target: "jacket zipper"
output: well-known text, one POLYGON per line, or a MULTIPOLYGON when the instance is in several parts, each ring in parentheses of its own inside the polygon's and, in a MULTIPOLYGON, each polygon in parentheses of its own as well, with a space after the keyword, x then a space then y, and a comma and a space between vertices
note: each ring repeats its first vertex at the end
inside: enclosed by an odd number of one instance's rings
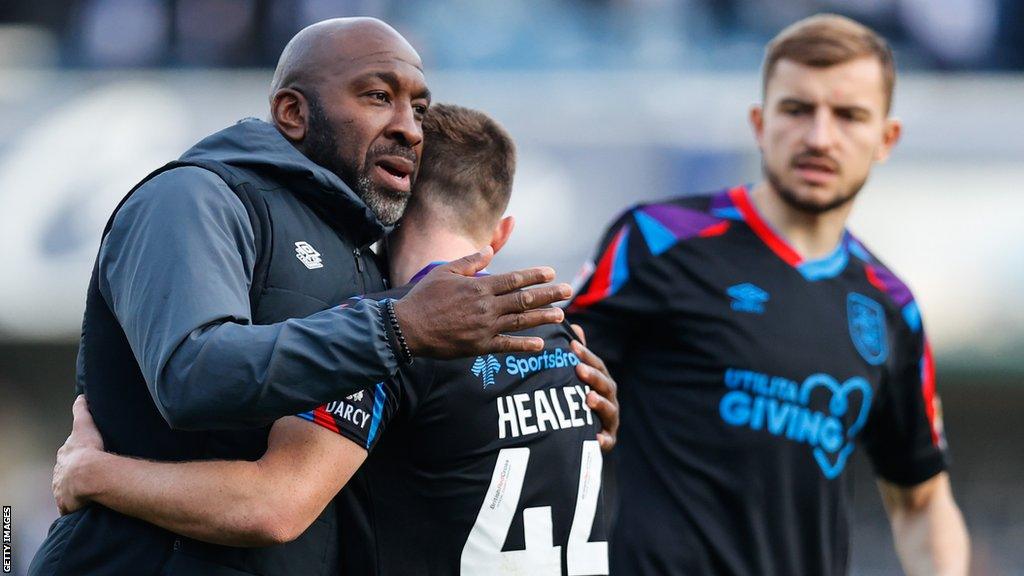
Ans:
POLYGON ((365 271, 362 259, 362 253, 359 247, 353 249, 353 253, 361 287, 360 292, 366 292, 366 280, 364 274, 365 271))

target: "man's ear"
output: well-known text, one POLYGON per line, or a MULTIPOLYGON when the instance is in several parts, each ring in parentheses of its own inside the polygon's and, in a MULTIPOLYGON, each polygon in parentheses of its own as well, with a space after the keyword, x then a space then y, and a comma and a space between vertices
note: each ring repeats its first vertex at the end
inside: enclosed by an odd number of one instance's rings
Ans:
POLYGON ((764 111, 762 105, 753 105, 749 112, 749 122, 754 133, 755 139, 759 148, 763 149, 762 145, 764 126, 764 111))
POLYGON ((506 216, 499 221, 494 230, 490 244, 496 254, 505 244, 508 240, 514 227, 515 221, 512 216, 506 216))
POLYGON ((883 136, 882 143, 875 155, 875 162, 884 163, 890 155, 892 150, 899 140, 902 133, 902 124, 900 120, 895 118, 889 118, 885 120, 885 125, 883 129, 883 136))
POLYGON ((280 132, 289 140, 294 143, 299 143, 303 141, 307 132, 309 116, 309 107, 305 96, 297 90, 289 88, 283 88, 274 93, 271 100, 271 113, 273 121, 280 132))

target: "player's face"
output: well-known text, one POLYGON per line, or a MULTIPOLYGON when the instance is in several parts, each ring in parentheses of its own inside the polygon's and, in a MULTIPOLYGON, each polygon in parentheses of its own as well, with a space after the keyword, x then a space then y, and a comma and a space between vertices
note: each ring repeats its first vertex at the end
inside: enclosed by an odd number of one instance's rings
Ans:
POLYGON ((338 63, 337 72, 328 76, 314 95, 306 95, 310 105, 309 131, 306 141, 306 153, 311 159, 333 171, 355 190, 384 224, 393 224, 401 217, 410 196, 423 143, 421 122, 429 104, 429 94, 418 57, 400 45, 379 47, 364 54, 338 63))
POLYGON ((804 212, 821 213, 846 205, 856 195, 866 181, 873 162, 884 161, 898 138, 900 129, 898 121, 887 118, 882 65, 875 57, 864 57, 826 68, 809 67, 789 60, 780 60, 766 86, 764 107, 752 109, 751 118, 762 155, 762 163, 766 179, 787 204, 804 212))

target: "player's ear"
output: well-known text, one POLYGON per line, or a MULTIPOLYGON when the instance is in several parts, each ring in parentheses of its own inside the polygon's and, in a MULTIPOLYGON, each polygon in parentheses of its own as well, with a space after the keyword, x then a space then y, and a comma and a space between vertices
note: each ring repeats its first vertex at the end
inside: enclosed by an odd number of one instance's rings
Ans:
POLYGON ((491 238, 490 245, 496 253, 503 247, 508 240, 514 227, 515 222, 513 216, 506 216, 499 221, 495 228, 491 238))
POLYGON ((274 93, 271 99, 271 113, 273 122, 281 133, 289 140, 293 142, 301 142, 305 137, 308 125, 308 103, 303 95, 299 91, 289 88, 283 88, 274 93))
POLYGON ((763 147, 762 146, 764 119, 764 113, 762 105, 756 104, 751 107, 749 113, 749 121, 759 148, 763 147))
POLYGON ((902 133, 902 124, 900 120, 895 118, 887 118, 884 125, 882 142, 875 155, 876 162, 884 163, 890 155, 892 150, 899 140, 902 133))

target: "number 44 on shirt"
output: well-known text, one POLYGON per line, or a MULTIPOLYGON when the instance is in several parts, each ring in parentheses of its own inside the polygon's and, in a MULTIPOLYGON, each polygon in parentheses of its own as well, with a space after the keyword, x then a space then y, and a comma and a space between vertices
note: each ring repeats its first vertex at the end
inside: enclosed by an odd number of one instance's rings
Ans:
MULTIPOLYGON (((561 546, 553 546, 552 514, 550 506, 528 508, 523 511, 525 549, 503 552, 502 548, 517 508, 530 457, 530 449, 525 447, 500 449, 486 496, 462 552, 460 573, 464 576, 491 574, 511 574, 527 576, 561 576, 561 546)), ((608 555, 606 542, 589 542, 588 538, 595 518, 601 481, 602 459, 598 441, 584 441, 575 511, 566 547, 566 573, 570 576, 608 575, 608 555)))

